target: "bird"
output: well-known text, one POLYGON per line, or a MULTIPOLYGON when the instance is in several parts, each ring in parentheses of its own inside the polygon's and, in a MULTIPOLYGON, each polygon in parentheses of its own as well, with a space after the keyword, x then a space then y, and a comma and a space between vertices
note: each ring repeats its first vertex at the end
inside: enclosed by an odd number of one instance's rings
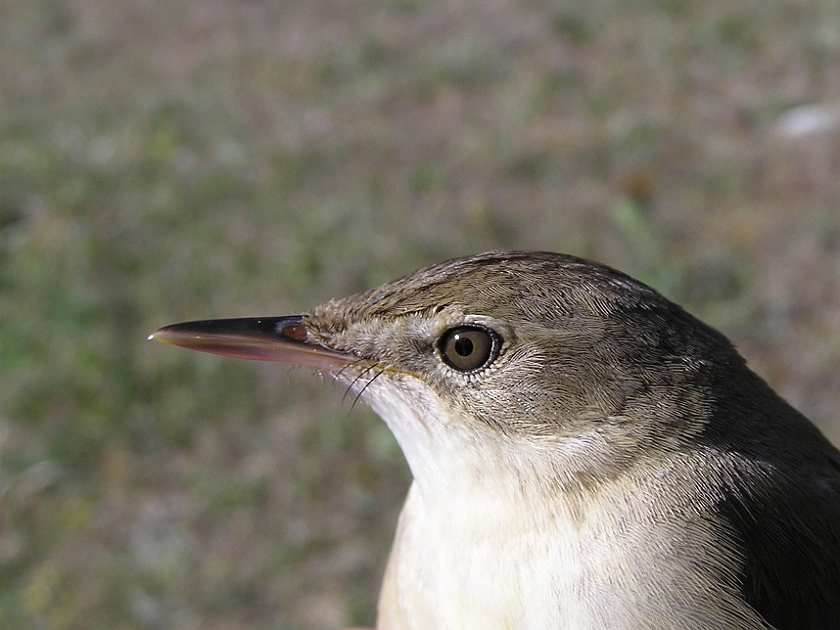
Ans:
POLYGON ((377 630, 840 630, 840 453, 822 433, 756 375, 726 337, 648 286, 604 264, 551 252, 494 251, 433 264, 382 286, 318 306, 301 315, 194 321, 167 326, 150 335, 153 340, 217 354, 309 366, 334 378, 371 407, 388 425, 404 455, 413 476, 384 573, 377 614, 377 630))

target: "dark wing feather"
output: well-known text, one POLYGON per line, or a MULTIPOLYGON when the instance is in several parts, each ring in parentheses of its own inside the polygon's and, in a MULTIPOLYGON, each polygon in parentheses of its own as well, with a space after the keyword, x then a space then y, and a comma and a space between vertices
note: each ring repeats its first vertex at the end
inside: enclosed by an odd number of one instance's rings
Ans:
POLYGON ((742 590, 744 597, 763 618, 777 630, 840 630, 840 457, 830 444, 824 442, 819 449, 801 462, 798 469, 790 469, 791 461, 774 461, 770 476, 754 487, 731 493, 718 507, 734 531, 735 541, 744 554, 742 590))

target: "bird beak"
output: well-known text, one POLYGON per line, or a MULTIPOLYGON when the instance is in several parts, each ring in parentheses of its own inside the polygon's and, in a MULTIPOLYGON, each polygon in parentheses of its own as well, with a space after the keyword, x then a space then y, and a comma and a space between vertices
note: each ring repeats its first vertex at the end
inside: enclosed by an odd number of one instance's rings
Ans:
POLYGON ((249 359, 284 362, 329 371, 340 369, 356 358, 351 355, 345 354, 307 340, 308 332, 301 316, 243 318, 193 321, 166 326, 149 335, 149 339, 204 352, 249 359))

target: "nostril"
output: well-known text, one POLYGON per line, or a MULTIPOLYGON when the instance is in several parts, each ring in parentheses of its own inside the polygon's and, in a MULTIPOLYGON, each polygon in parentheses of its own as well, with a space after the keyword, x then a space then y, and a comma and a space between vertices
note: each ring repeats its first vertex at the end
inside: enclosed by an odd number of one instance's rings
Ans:
POLYGON ((276 331, 278 334, 291 339, 302 341, 306 339, 307 333, 305 326, 298 324, 279 325, 276 331))

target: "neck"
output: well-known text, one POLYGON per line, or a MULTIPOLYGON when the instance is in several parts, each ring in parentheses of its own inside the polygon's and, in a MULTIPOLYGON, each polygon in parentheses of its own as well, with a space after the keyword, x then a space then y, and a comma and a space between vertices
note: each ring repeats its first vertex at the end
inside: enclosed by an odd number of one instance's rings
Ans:
POLYGON ((550 500, 539 477, 551 477, 549 458, 541 471, 528 462, 529 445, 506 439, 467 419, 454 417, 443 411, 409 404, 392 394, 394 388, 375 389, 368 401, 390 427, 404 452, 415 479, 403 510, 383 586, 378 626, 380 630, 471 628, 587 627, 582 621, 588 613, 572 598, 558 610, 556 590, 572 594, 584 580, 580 531, 572 501, 564 500, 563 493, 550 500), (417 409, 428 412, 418 416, 417 409))
POLYGON ((720 575, 734 575, 738 554, 726 546, 727 533, 716 528, 713 491, 695 485, 722 472, 707 469, 721 454, 679 454, 588 483, 571 483, 577 476, 563 472, 561 456, 573 461, 589 450, 571 438, 535 458, 535 444, 493 438, 486 429, 443 414, 419 417, 414 410, 421 408, 390 397, 384 389, 369 401, 390 426, 406 456, 415 478, 401 515, 380 598, 379 630, 454 630, 464 628, 517 630, 631 628, 644 627, 647 608, 671 611, 660 627, 692 629, 701 626, 723 630, 764 628, 760 619, 742 605, 734 582, 720 584, 720 575), (709 592, 714 594, 719 625, 708 625, 709 592), (685 559, 706 557, 706 566, 698 568, 685 559), (687 583, 698 585, 688 594, 687 583))

